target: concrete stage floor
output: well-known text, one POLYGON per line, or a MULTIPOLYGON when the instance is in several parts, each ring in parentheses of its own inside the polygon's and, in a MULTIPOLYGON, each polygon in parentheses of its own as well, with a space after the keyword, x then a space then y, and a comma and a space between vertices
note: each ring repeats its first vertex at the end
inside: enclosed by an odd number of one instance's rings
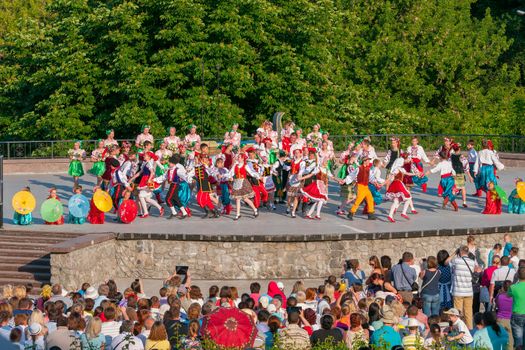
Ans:
MULTIPOLYGON (((200 219, 201 212, 193 199, 191 206, 194 217, 185 220, 158 218, 158 211, 153 208, 148 219, 137 218, 132 224, 122 224, 113 222, 114 214, 106 214, 106 224, 102 225, 74 225, 52 226, 44 225, 39 212, 40 205, 47 196, 49 187, 55 186, 64 205, 64 210, 67 215, 67 201, 71 195, 72 179, 65 174, 43 174, 38 175, 4 175, 4 230, 26 230, 48 232, 115 233, 198 235, 214 237, 219 236, 259 236, 280 235, 303 236, 325 234, 333 235, 354 233, 366 237, 368 233, 399 232, 476 228, 521 225, 525 224, 525 216, 507 214, 497 215, 481 215, 485 199, 468 196, 469 208, 460 208, 458 213, 452 211, 450 207, 445 210, 441 208, 442 199, 437 196, 438 175, 431 175, 429 179, 429 191, 423 194, 418 188, 413 191, 415 207, 419 214, 410 216, 409 222, 397 215, 395 224, 388 222, 387 218, 390 202, 383 202, 377 209, 378 221, 368 221, 362 214, 360 209, 353 222, 335 214, 339 201, 339 187, 335 183, 330 185, 330 199, 328 204, 323 207, 322 220, 305 220, 299 214, 295 220, 286 215, 284 205, 278 205, 277 210, 271 212, 261 208, 259 218, 253 218, 251 210, 246 207, 242 208, 243 217, 238 221, 233 221, 233 215, 216 219, 200 219), (29 185, 37 200, 37 207, 34 213, 34 224, 30 226, 16 226, 12 224, 13 209, 11 203, 12 196, 23 187, 29 185)), ((509 193, 514 187, 514 177, 525 177, 525 168, 509 168, 499 173, 500 178, 499 183, 509 193)), ((85 195, 89 197, 96 178, 88 173, 81 180, 85 195)), ((467 193, 474 193, 474 184, 467 183, 467 193)))

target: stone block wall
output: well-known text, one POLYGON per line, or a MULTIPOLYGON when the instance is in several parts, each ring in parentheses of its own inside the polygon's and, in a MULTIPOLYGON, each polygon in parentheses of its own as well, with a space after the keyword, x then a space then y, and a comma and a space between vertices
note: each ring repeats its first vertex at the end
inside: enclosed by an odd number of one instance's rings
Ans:
MULTIPOLYGON (((130 240, 112 240, 65 254, 52 254, 51 260, 53 281, 77 287, 83 282, 98 283, 108 278, 143 278, 164 279, 174 271, 176 265, 190 265, 193 278, 201 280, 234 279, 278 279, 322 278, 331 274, 340 275, 344 259, 354 258, 359 259, 363 268, 368 269, 367 259, 372 255, 389 255, 395 264, 405 250, 412 252, 418 260, 429 255, 436 255, 440 249, 446 249, 451 253, 460 245, 466 243, 467 234, 455 236, 440 236, 394 239, 313 241, 309 242, 226 242, 192 241, 150 239, 130 240)), ((476 235, 477 243, 485 260, 489 250, 495 243, 503 241, 503 233, 476 235)), ((511 233, 513 245, 520 247, 520 256, 525 258, 525 233, 511 233)))

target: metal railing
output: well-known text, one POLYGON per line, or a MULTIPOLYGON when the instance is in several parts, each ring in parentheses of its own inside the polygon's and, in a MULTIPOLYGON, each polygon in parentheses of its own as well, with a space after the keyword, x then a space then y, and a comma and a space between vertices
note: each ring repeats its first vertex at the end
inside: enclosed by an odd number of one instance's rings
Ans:
MULTIPOLYGON (((471 139, 475 141, 478 150, 483 139, 490 139, 493 141, 495 148, 498 152, 517 153, 525 153, 525 136, 511 135, 492 135, 470 134, 370 134, 372 135, 334 135, 330 137, 334 144, 335 151, 341 151, 345 149, 350 141, 358 141, 367 136, 369 136, 375 149, 379 152, 388 150, 391 137, 395 136, 400 138, 402 148, 406 148, 410 144, 412 136, 416 136, 420 139, 420 143, 428 152, 437 149, 443 142, 443 137, 450 137, 464 146, 471 139)), ((54 159, 67 158, 67 151, 73 147, 74 140, 58 140, 54 141, 6 141, 0 142, 0 154, 6 159, 54 159)), ((97 147, 97 140, 83 140, 82 148, 85 149, 89 157, 90 152, 97 147)), ((209 142, 212 146, 222 142, 222 138, 216 137, 211 138, 204 138, 202 142, 209 142)), ((118 142, 127 141, 134 145, 135 139, 123 139, 118 142)), ((254 138, 248 137, 243 137, 243 141, 250 141, 254 138)))

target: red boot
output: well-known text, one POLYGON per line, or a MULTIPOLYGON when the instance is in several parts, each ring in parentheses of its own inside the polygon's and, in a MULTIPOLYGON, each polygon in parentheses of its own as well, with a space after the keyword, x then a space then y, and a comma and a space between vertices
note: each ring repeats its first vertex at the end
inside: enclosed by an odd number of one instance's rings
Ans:
POLYGON ((232 206, 233 205, 229 204, 225 206, 225 213, 226 215, 230 215, 230 214, 232 210, 232 206))
POLYGON ((442 206, 443 209, 445 209, 449 201, 449 198, 447 197, 445 198, 444 198, 442 206))
POLYGON ((454 209, 454 211, 458 211, 458 206, 456 202, 457 201, 452 201, 451 203, 454 209))
POLYGON ((427 183, 425 183, 421 185, 422 191, 424 193, 428 192, 427 191, 427 183))

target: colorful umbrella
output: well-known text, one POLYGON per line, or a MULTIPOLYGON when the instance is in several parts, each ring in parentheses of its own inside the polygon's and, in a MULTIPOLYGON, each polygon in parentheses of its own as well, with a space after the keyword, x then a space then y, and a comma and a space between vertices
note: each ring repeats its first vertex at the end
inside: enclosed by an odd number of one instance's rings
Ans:
POLYGON ((119 209, 119 215, 120 219, 122 222, 127 224, 133 222, 137 215, 138 211, 138 207, 135 201, 128 199, 129 200, 125 200, 120 204, 119 209))
POLYGON ((104 212, 108 212, 112 209, 113 205, 111 197, 106 191, 101 190, 97 190, 94 194, 93 197, 93 201, 95 205, 100 211, 104 212))
POLYGON ((508 198, 506 193, 499 185, 495 185, 494 189, 500 198, 503 204, 508 204, 508 198))
POLYGON ((252 347, 257 333, 257 330, 253 321, 249 315, 236 308, 223 308, 221 307, 204 317, 202 327, 202 333, 205 338, 211 340, 221 348, 236 348, 243 349, 248 347, 252 347))
POLYGON ((60 219, 63 214, 63 206, 57 199, 51 198, 44 201, 41 206, 40 210, 42 219, 48 222, 54 222, 60 219))
POLYGON ((525 201, 525 182, 521 181, 516 184, 516 187, 518 195, 522 201, 525 201))
POLYGON ((69 213, 73 216, 79 218, 83 218, 87 216, 90 208, 90 204, 88 198, 81 194, 74 194, 70 199, 68 203, 68 205, 69 213))
POLYGON ((12 199, 12 205, 14 210, 18 213, 22 215, 28 214, 32 212, 36 206, 36 200, 32 193, 28 191, 20 191, 15 194, 12 199))

